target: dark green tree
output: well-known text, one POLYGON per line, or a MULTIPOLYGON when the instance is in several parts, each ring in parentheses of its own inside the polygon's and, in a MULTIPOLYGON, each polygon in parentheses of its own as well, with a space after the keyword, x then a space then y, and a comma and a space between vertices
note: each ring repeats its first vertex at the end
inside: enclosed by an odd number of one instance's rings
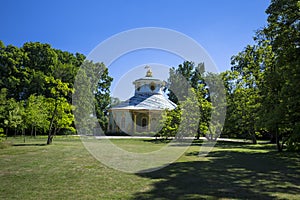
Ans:
POLYGON ((205 63, 200 63, 196 68, 194 63, 189 61, 184 61, 183 64, 179 64, 177 68, 172 67, 169 72, 168 85, 169 94, 168 95, 170 100, 177 104, 188 96, 188 91, 191 87, 198 90, 199 84, 204 84, 203 76, 205 71, 204 64, 205 63))
MULTIPOLYGON (((193 62, 185 61, 184 63, 179 65, 178 68, 171 67, 168 81, 169 97, 170 100, 179 105, 184 104, 184 111, 188 108, 192 108, 194 113, 198 115, 196 124, 197 128, 193 135, 199 140, 200 134, 204 135, 207 133, 210 119, 211 111, 211 107, 209 89, 205 81, 205 70, 204 63, 201 63, 196 66, 193 62), (195 100, 196 98, 197 102, 195 102, 188 107, 188 105, 195 100)), ((196 117, 187 118, 185 115, 182 119, 190 120, 196 117)), ((191 136, 191 134, 188 135, 191 136)))
POLYGON ((283 1, 273 0, 266 11, 268 15, 268 25, 258 33, 257 40, 260 43, 265 42, 270 45, 275 56, 271 65, 267 66, 265 69, 265 83, 262 88, 264 94, 263 101, 264 114, 268 116, 266 123, 270 126, 272 126, 272 131, 275 134, 277 146, 280 152, 286 142, 289 148, 299 150, 300 148, 300 135, 299 137, 300 116, 299 112, 300 108, 300 91, 297 89, 300 81, 300 47, 299 49, 300 43, 300 3, 296 0, 281 0, 283 1), (271 118, 270 115, 279 117, 271 118))
MULTIPOLYGON (((109 88, 113 79, 108 74, 108 70, 103 63, 95 63, 91 61, 85 60, 77 74, 75 85, 76 84, 74 97, 77 105, 75 109, 76 114, 76 118, 77 124, 81 124, 82 130, 93 131, 88 127, 95 127, 96 125, 93 119, 93 116, 96 116, 102 130, 105 131, 107 130, 108 120, 108 110, 111 103, 110 100, 110 92, 109 88), (95 125, 89 125, 93 123, 95 125)), ((81 134, 87 134, 86 132, 81 134)))
POLYGON ((166 139, 167 139, 170 137, 175 137, 178 132, 178 130, 181 120, 181 110, 179 106, 176 109, 172 110, 165 110, 160 121, 160 126, 161 128, 156 136, 163 137, 166 139))
POLYGON ((252 46, 247 46, 245 50, 239 54, 233 59, 234 63, 233 70, 238 72, 239 76, 236 81, 246 93, 247 100, 245 109, 252 109, 257 110, 258 115, 254 114, 249 115, 251 120, 247 123, 249 125, 247 129, 252 131, 255 126, 268 131, 272 134, 276 141, 278 151, 281 151, 286 143, 289 149, 295 149, 299 150, 300 138, 299 133, 300 115, 298 111, 300 110, 300 93, 297 88, 300 81, 300 70, 299 61, 300 50, 299 46, 300 36, 300 13, 299 15, 300 4, 298 0, 272 0, 270 5, 266 11, 268 15, 268 22, 267 26, 257 32, 255 37, 256 45, 252 46), (243 81, 241 85, 239 81, 243 81))
POLYGON ((0 78, 1 76, 0 83, 0 88, 6 88, 7 90, 7 97, 10 98, 14 98, 15 100, 19 100, 23 99, 23 86, 27 77, 26 69, 23 66, 24 56, 24 52, 20 49, 14 46, 10 45, 9 45, 5 47, 2 42, 2 48, 0 48, 0 78))
POLYGON ((66 97, 70 96, 70 92, 72 94, 74 90, 73 88, 70 88, 68 83, 63 83, 60 79, 56 79, 53 77, 46 77, 47 88, 49 88, 50 92, 50 97, 48 97, 48 108, 51 110, 49 111, 50 121, 48 135, 47 144, 51 144, 53 139, 53 136, 56 134, 59 122, 60 120, 65 121, 64 126, 68 125, 68 127, 62 127, 65 128, 71 128, 71 126, 73 121, 73 117, 70 117, 71 113, 71 106, 68 102, 66 98, 66 97))

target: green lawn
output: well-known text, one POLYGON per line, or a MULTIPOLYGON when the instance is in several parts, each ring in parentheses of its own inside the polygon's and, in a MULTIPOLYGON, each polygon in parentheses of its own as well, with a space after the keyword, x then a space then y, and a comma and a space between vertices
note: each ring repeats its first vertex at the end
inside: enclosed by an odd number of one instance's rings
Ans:
MULTIPOLYGON (((15 145, 0 150, 0 199, 300 199, 300 155, 296 153, 285 152, 277 153, 273 145, 264 144, 254 145, 235 143, 218 143, 212 152, 205 158, 198 158, 199 144, 193 144, 185 154, 176 162, 160 170, 143 174, 131 174, 118 171, 105 166, 91 156, 85 149, 79 139, 68 137, 54 138, 53 145, 45 146, 45 138, 39 139, 27 139, 25 144, 20 137, 16 139, 8 138, 15 145)), ((121 139, 112 141, 119 146, 130 151, 142 151, 147 152, 161 148, 165 143, 139 139, 121 139)))

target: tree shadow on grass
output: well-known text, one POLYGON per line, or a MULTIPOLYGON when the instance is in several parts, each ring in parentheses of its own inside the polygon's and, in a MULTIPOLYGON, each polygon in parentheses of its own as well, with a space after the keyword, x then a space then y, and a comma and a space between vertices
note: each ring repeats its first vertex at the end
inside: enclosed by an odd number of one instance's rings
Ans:
POLYGON ((22 144, 18 143, 20 144, 13 144, 13 146, 45 146, 48 144, 42 143, 26 143, 22 144))
MULTIPOLYGON (((278 197, 288 199, 291 197, 295 199, 300 192, 300 155, 286 152, 282 153, 278 153, 275 151, 270 151, 266 153, 246 151, 245 152, 233 151, 224 151, 221 149, 208 154, 208 160, 202 160, 190 162, 176 162, 160 170, 149 173, 141 174, 136 174, 154 180, 153 188, 148 191, 135 194, 135 199, 217 199, 221 198, 230 199, 279 199, 274 195, 280 195, 284 194, 293 196, 285 197, 278 197)), ((199 152, 192 152, 187 156, 197 156, 199 152)))
POLYGON ((170 140, 172 139, 157 138, 159 139, 147 139, 143 140, 143 142, 155 144, 166 144, 172 141, 170 140))
POLYGON ((222 141, 218 141, 216 145, 216 147, 221 148, 245 148, 251 150, 261 150, 274 151, 278 150, 276 148, 276 144, 268 143, 264 143, 254 144, 246 142, 236 142, 222 141))
POLYGON ((142 141, 146 143, 159 144, 167 144, 171 142, 173 142, 172 146, 186 146, 184 145, 193 146, 201 146, 203 144, 203 140, 188 139, 178 140, 180 139, 176 140, 161 138, 157 138, 159 139, 147 139, 142 141))

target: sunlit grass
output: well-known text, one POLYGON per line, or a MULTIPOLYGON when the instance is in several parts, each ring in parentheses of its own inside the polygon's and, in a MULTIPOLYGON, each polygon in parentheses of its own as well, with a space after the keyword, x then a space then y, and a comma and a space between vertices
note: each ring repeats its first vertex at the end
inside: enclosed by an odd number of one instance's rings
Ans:
MULTIPOLYGON (((205 157, 198 157, 201 143, 193 143, 178 161, 158 171, 144 174, 134 174, 124 173, 110 168, 102 164, 91 156, 86 150, 78 137, 55 137, 52 145, 46 146, 46 137, 32 138, 26 138, 25 144, 22 138, 8 138, 9 142, 15 145, 0 150, 0 199, 154 199, 158 198, 163 199, 268 199, 299 199, 300 189, 300 154, 287 152, 277 153, 274 145, 264 144, 255 145, 236 143, 218 143, 210 154, 205 157)), ((163 141, 139 139, 118 139, 111 141, 124 150, 141 153, 155 151, 167 144, 163 141)))

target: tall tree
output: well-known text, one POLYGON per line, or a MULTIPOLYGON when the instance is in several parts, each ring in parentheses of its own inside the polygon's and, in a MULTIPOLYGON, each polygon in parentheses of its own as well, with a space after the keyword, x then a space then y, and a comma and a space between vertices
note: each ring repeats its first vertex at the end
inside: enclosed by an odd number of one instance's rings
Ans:
POLYGON ((27 126, 30 130, 31 136, 36 136, 37 130, 39 130, 43 133, 48 130, 49 125, 47 108, 46 99, 42 96, 31 95, 27 100, 26 102, 25 113, 25 121, 27 125, 27 126))
POLYGON ((175 137, 178 132, 179 124, 180 126, 182 112, 181 111, 180 107, 179 105, 176 109, 172 110, 166 110, 163 112, 161 120, 159 121, 160 125, 161 128, 156 136, 165 137, 163 138, 167 139, 170 137, 175 137))
POLYGON ((74 117, 71 105, 75 79, 79 69, 87 67, 85 79, 90 80, 91 84, 89 90, 84 91, 91 91, 92 97, 92 104, 95 108, 94 113, 89 113, 89 115, 97 116, 103 130, 105 130, 107 125, 107 109, 110 104, 109 89, 112 79, 108 74, 108 70, 103 63, 95 63, 88 61, 84 62, 85 56, 79 53, 73 54, 68 52, 53 48, 48 44, 44 44, 37 42, 29 42, 19 48, 12 45, 5 46, 0 40, 0 86, 1 90, 0 121, 0 128, 11 129, 29 129, 32 134, 36 130, 42 133, 48 130, 48 137, 47 144, 51 143, 54 135, 62 130, 70 130, 74 133, 74 124, 73 126, 74 117), (10 110, 9 116, 9 104, 13 105, 21 111, 25 107, 25 112, 17 116, 17 110, 10 110), (17 122, 21 115, 22 123, 17 122), (36 109, 40 106, 48 109, 36 109))
POLYGON ((23 125, 23 121, 24 111, 23 102, 16 102, 15 99, 11 98, 6 102, 6 114, 4 122, 4 124, 7 129, 11 129, 14 130, 16 136, 18 130, 22 130, 26 127, 22 126, 23 125))
POLYGON ((188 92, 189 88, 192 88, 197 89, 199 86, 199 84, 204 84, 203 76, 205 71, 204 64, 205 63, 200 63, 196 68, 194 63, 189 61, 184 61, 183 64, 179 64, 177 68, 174 67, 170 68, 168 81, 168 85, 169 93, 168 95, 170 100, 177 104, 188 96, 188 92))
POLYGON ((113 79, 113 78, 108 75, 108 70, 103 63, 99 64, 95 64, 97 68, 100 68, 99 73, 99 75, 100 79, 98 80, 97 87, 95 94, 95 101, 96 115, 98 119, 98 121, 102 129, 102 130, 106 131, 107 130, 108 122, 108 118, 107 116, 109 107, 111 102, 110 97, 110 86, 113 79))
POLYGON ((7 124, 5 120, 7 120, 8 111, 7 106, 7 89, 5 88, 1 88, 0 93, 0 127, 5 129, 5 133, 7 138, 8 132, 8 128, 7 124))
POLYGON ((232 70, 236 76, 234 77, 235 83, 235 88, 231 91, 232 93, 233 101, 230 102, 235 106, 234 112, 231 117, 235 116, 235 122, 239 129, 242 134, 247 135, 252 139, 253 143, 256 143, 256 135, 260 129, 257 125, 259 118, 259 114, 258 112, 261 108, 261 92, 259 86, 263 79, 263 70, 262 65, 264 57, 267 51, 265 46, 248 46, 241 52, 236 56, 232 57, 232 70))
MULTIPOLYGON (((171 68, 170 71, 169 80, 168 78, 169 99, 178 105, 183 104, 182 110, 186 110, 193 107, 194 111, 193 113, 197 114, 197 128, 193 135, 199 140, 200 135, 204 135, 207 133, 210 119, 211 119, 211 105, 210 98, 209 89, 205 80, 206 79, 204 63, 201 63, 196 66, 193 62, 185 61, 184 63, 179 65, 178 68, 171 68), (189 105, 192 101, 197 100, 193 104, 188 107, 188 103, 189 105)), ((182 119, 187 119, 191 120, 192 118, 188 118, 183 115, 182 119)))
MULTIPOLYGON (((65 105, 68 104, 66 97, 69 96, 69 93, 73 93, 73 88, 70 88, 68 83, 63 83, 60 79, 56 79, 53 77, 48 77, 47 76, 46 81, 50 90, 49 99, 48 97, 49 106, 47 106, 51 109, 50 114, 50 120, 47 144, 51 144, 52 142, 53 137, 56 133, 57 127, 55 127, 55 122, 58 123, 57 120, 59 113, 60 117, 69 116, 68 114, 64 115, 60 112, 70 112, 70 105, 65 105)), ((62 118, 62 120, 67 120, 69 125, 73 124, 71 123, 69 117, 66 119, 62 118)))
POLYGON ((13 98, 16 100, 22 99, 23 89, 24 82, 26 78, 26 70, 23 68, 24 54, 22 50, 14 46, 10 45, 9 45, 5 47, 3 46, 0 50, 0 78, 1 76, 0 84, 0 88, 6 88, 7 90, 7 94, 8 98, 13 98))
POLYGON ((259 117, 258 121, 261 126, 267 129, 275 136, 278 150, 282 152, 285 142, 290 149, 300 149, 300 137, 299 132, 300 116, 299 112, 300 108, 300 92, 297 88, 300 81, 300 70, 299 61, 300 50, 299 46, 300 36, 300 12, 300 4, 298 0, 272 0, 270 5, 266 11, 268 15, 268 23, 266 27, 258 31, 255 37, 256 45, 253 47, 248 46, 245 50, 235 58, 235 64, 234 69, 240 73, 241 78, 245 83, 244 88, 255 89, 259 95, 261 104, 259 109, 259 117))
POLYGON ((264 84, 261 85, 263 92, 263 103, 264 113, 267 118, 266 123, 274 134, 276 138, 278 150, 281 151, 285 143, 287 143, 289 148, 299 149, 300 139, 299 132, 300 120, 300 116, 299 112, 300 108, 299 99, 300 101, 300 93, 297 88, 300 81, 300 57, 299 59, 300 51, 300 12, 299 14, 300 4, 298 0, 272 0, 270 5, 266 11, 268 15, 268 25, 257 33, 257 40, 259 44, 266 43, 272 47, 272 51, 274 54, 274 58, 271 65, 267 65, 265 69, 264 84))
POLYGON ((103 63, 95 63, 91 61, 86 60, 82 65, 76 77, 75 84, 75 93, 73 96, 73 101, 76 105, 75 106, 75 115, 77 124, 81 126, 80 128, 82 132, 81 134, 93 134, 92 129, 97 125, 94 119, 96 115, 99 124, 102 130, 106 132, 108 121, 107 111, 110 105, 110 95, 109 88, 113 79, 108 74, 108 70, 103 63))

